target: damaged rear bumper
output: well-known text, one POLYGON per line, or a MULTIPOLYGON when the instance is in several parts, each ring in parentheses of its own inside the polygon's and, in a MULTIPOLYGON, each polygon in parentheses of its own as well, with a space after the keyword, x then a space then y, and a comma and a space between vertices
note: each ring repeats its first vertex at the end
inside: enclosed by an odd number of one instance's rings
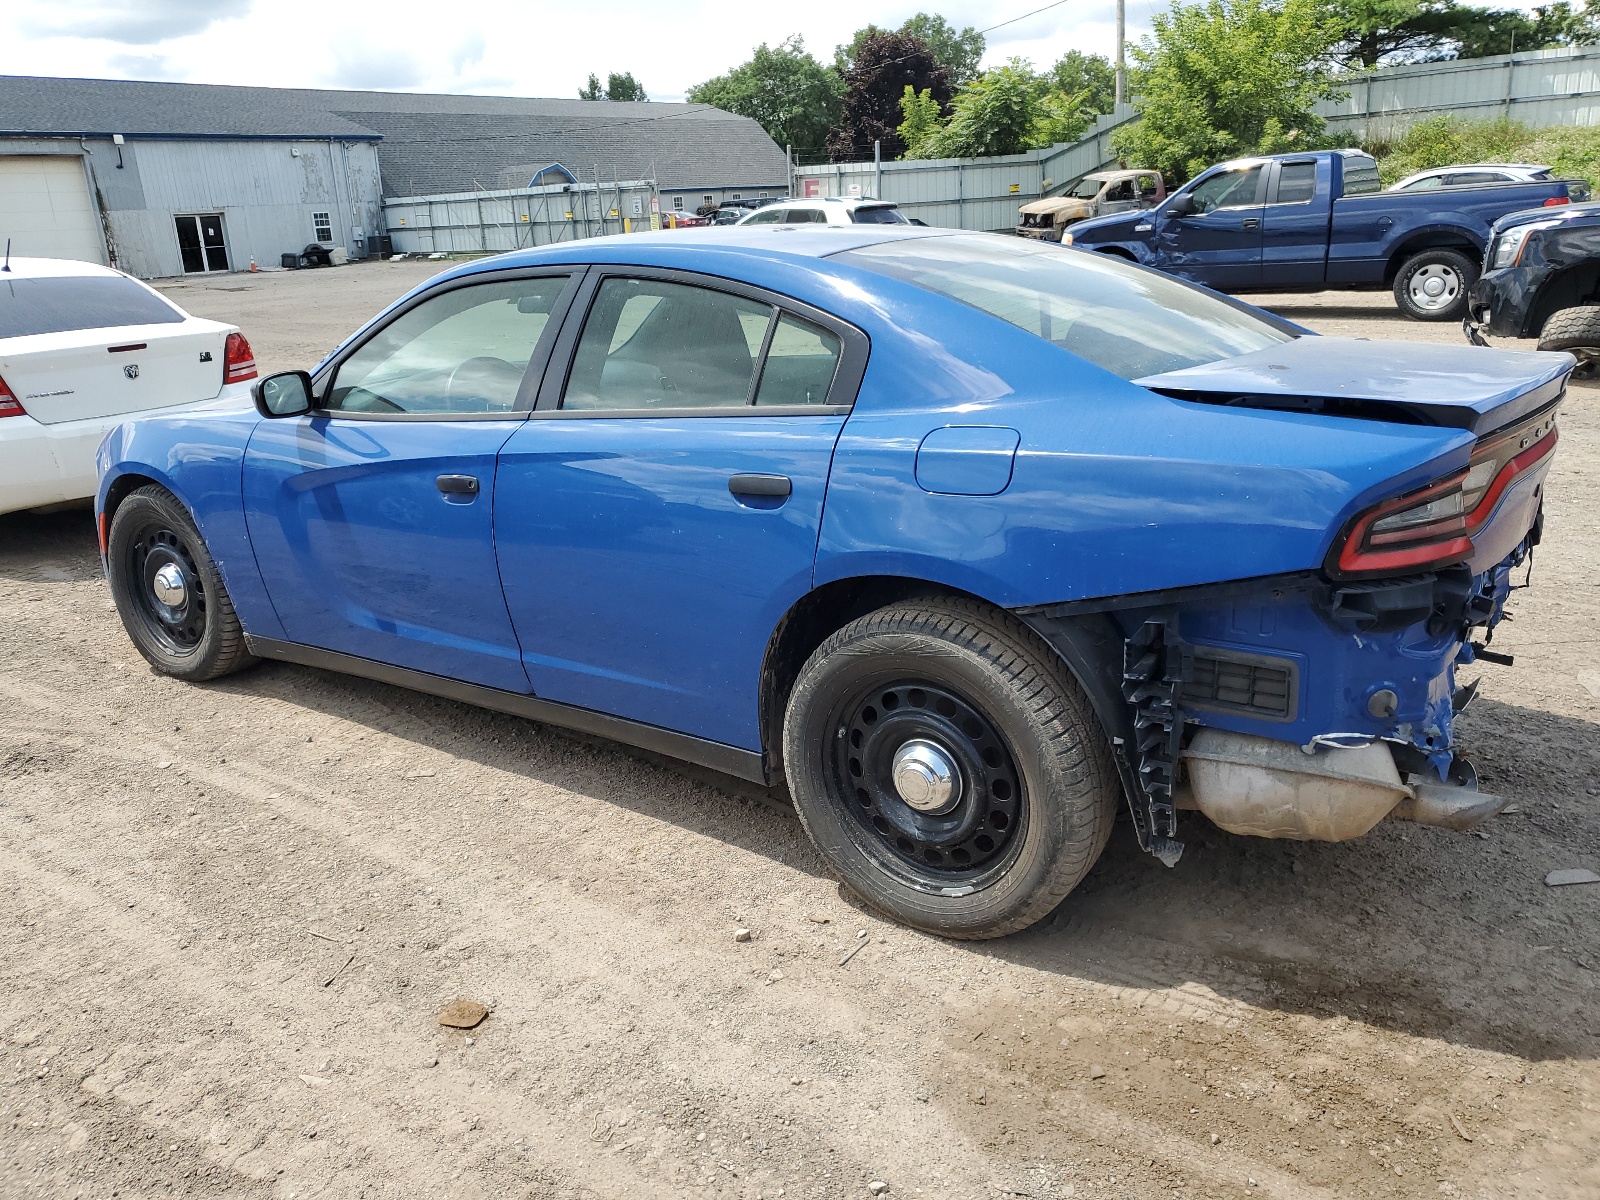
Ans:
POLYGON ((1223 828, 1257 836, 1341 841, 1362 835, 1386 817, 1463 829, 1499 811, 1504 802, 1476 791, 1475 775, 1455 750, 1452 722, 1472 690, 1458 691, 1456 669, 1477 660, 1503 615, 1514 568, 1526 561, 1540 535, 1537 520, 1522 542, 1494 566, 1475 574, 1466 566, 1390 579, 1336 583, 1312 572, 1105 601, 1043 606, 1018 613, 1062 653, 1108 724, 1141 845, 1171 866, 1181 853, 1176 812, 1194 806, 1223 828))

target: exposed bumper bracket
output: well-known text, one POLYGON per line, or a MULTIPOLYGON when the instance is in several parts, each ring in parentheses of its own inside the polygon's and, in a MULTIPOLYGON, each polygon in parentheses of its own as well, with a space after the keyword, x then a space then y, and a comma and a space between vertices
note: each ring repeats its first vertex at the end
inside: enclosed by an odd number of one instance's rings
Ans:
POLYGON ((1140 846, 1170 868, 1180 860, 1184 847, 1176 838, 1176 810, 1172 795, 1183 730, 1183 717, 1178 701, 1186 664, 1183 643, 1170 631, 1167 619, 1148 619, 1124 645, 1123 694, 1132 710, 1139 795, 1130 797, 1130 805, 1140 846))

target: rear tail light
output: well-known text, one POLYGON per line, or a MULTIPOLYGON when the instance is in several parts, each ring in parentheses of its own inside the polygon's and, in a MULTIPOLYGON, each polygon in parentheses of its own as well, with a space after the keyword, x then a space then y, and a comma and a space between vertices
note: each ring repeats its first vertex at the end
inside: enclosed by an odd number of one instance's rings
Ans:
POLYGON ((247 340, 241 333, 233 332, 228 335, 225 346, 224 379, 225 383, 232 383, 257 378, 257 371, 253 352, 247 340))
POLYGON ((1415 491, 1381 503, 1359 515, 1335 549, 1332 573, 1341 576, 1423 570, 1461 561, 1472 554, 1474 537, 1490 519, 1502 495, 1520 477, 1545 463, 1554 451, 1558 436, 1553 409, 1507 433, 1479 443, 1467 467, 1415 491))
POLYGON ((0 378, 0 418, 26 415, 24 408, 5 382, 3 378, 0 378))
POLYGON ((1566 205, 1571 202, 1569 197, 1565 196, 1554 196, 1543 202, 1543 207, 1566 205))

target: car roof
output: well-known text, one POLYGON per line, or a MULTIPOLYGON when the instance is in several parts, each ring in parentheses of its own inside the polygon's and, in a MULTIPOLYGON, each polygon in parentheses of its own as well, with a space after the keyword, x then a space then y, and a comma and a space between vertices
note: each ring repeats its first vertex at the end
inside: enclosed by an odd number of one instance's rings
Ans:
POLYGON ((568 263, 582 263, 691 266, 682 259, 698 252, 720 257, 729 255, 752 260, 817 258, 890 241, 954 235, 962 230, 876 224, 839 226, 808 224, 796 226, 777 225, 697 227, 681 230, 612 235, 549 245, 476 260, 448 273, 455 276, 489 270, 568 263))
POLYGON ((9 259, 9 271, 0 273, 0 280, 25 278, 80 277, 120 277, 122 273, 98 264, 79 260, 23 257, 14 256, 9 259))
POLYGON ((870 197, 794 197, 775 200, 752 211, 760 211, 765 208, 779 206, 789 207, 824 206, 831 204, 838 204, 850 207, 864 207, 868 206, 897 207, 897 202, 870 197))
POLYGON ((1469 164, 1457 164, 1423 170, 1406 177, 1412 179, 1461 170, 1488 169, 1530 171, 1545 171, 1553 168, 1538 164, 1506 163, 1471 163, 1469 164))

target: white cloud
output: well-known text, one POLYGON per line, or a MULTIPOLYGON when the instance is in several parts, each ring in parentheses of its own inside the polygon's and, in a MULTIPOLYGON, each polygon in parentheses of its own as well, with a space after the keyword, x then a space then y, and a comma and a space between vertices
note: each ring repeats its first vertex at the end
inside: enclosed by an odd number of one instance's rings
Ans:
MULTIPOLYGON (((802 6, 746 4, 731 13, 721 0, 681 0, 665 9, 659 0, 613 0, 603 7, 542 0, 475 0, 472 4, 440 5, 437 0, 391 0, 380 8, 345 0, 114 0, 8 0, 0 6, 0 73, 180 79, 195 82, 321 87, 334 86, 574 97, 589 73, 632 72, 656 100, 679 99, 687 88, 747 59, 754 46, 801 33, 811 51, 824 61, 863 24, 893 27, 918 10, 940 11, 955 24, 984 28, 1035 8, 1040 0, 961 0, 947 5, 915 0, 814 0, 802 6)), ((1111 55, 1114 51, 1114 0, 1072 0, 1060 7, 994 31, 985 62, 992 65, 1018 54, 1043 67, 1069 49, 1111 55)), ((1134 0, 1128 6, 1128 37, 1136 41, 1165 2, 1134 0)), ((1524 8, 1535 0, 1508 0, 1524 8)))

